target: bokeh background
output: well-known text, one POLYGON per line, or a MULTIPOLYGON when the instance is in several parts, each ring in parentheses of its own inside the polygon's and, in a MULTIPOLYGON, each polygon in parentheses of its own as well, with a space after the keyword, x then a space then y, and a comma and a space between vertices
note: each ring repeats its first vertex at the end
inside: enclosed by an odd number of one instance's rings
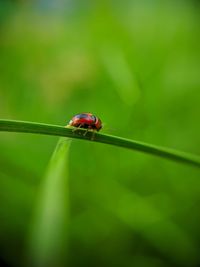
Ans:
MULTIPOLYGON (((0 0, 0 118, 32 121, 65 125, 74 114, 81 112, 92 112, 101 118, 104 123, 103 132, 194 153, 200 154, 200 6, 200 2, 193 0, 110 1, 46 0, 28 1, 0 0)), ((64 266, 149 266, 159 267, 170 266, 200 266, 200 173, 198 169, 140 153, 106 145, 74 140, 71 147, 69 165, 69 193, 70 213, 67 244, 64 248, 66 255, 62 260, 64 266)), ((0 148, 0 258, 10 266, 26 266, 27 241, 38 191, 48 163, 58 138, 38 135, 9 133, 1 133, 0 148)))

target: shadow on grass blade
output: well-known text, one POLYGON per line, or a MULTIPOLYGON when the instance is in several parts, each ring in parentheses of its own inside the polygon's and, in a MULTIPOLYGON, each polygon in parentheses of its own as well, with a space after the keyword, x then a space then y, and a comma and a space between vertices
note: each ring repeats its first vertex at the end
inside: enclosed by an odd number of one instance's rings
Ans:
POLYGON ((29 247, 29 266, 39 267, 54 266, 60 267, 65 265, 67 254, 67 240, 68 230, 69 210, 68 187, 68 158, 70 143, 70 139, 61 137, 51 159, 44 179, 41 183, 35 213, 33 217, 32 226, 30 234, 29 247))

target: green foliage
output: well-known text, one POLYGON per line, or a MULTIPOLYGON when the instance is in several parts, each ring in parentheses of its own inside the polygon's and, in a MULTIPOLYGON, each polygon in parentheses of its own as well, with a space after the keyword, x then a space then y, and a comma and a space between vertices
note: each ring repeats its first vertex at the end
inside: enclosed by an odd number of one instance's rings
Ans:
MULTIPOLYGON (((16 120, 44 122, 48 124, 65 126, 74 114, 82 112, 92 112, 101 118, 105 125, 102 134, 106 133, 199 155, 200 139, 200 126, 199 122, 200 108, 200 78, 199 74, 200 62, 200 23, 198 6, 193 5, 194 1, 141 1, 65 1, 71 5, 56 10, 45 9, 43 4, 34 7, 24 4, 4 6, 0 23, 0 108, 1 118, 16 120)), ((70 149, 68 186, 61 191, 69 190, 70 219, 67 226, 68 238, 66 246, 66 260, 69 266, 152 266, 156 267, 177 266, 197 266, 200 262, 199 251, 200 235, 199 226, 200 182, 198 169, 127 150, 93 142, 84 142, 78 139, 73 141, 70 149)), ((27 235, 33 222, 35 206, 41 199, 41 192, 47 177, 42 179, 58 138, 52 136, 11 133, 1 133, 0 144, 0 257, 13 266, 27 266, 27 235)))
POLYGON ((32 221, 32 226, 30 230, 30 244, 29 261, 28 265, 31 266, 43 267, 48 266, 61 266, 64 264, 67 252, 67 243, 69 219, 69 200, 68 177, 68 157, 70 141, 66 138, 61 138, 49 164, 47 172, 40 186, 35 211, 35 215, 32 221))

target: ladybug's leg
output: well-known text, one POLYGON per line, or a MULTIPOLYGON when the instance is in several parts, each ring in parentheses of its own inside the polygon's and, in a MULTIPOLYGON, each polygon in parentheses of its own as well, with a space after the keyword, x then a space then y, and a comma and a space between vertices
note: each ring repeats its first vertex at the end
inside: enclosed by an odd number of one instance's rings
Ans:
POLYGON ((93 128, 90 126, 89 125, 87 129, 86 127, 86 130, 83 135, 86 136, 89 130, 91 130, 93 128))
POLYGON ((92 137, 91 135, 91 139, 93 142, 95 135, 95 130, 93 128, 92 137))
POLYGON ((94 140, 95 132, 94 128, 92 126, 88 126, 88 128, 86 130, 83 135, 86 136, 89 130, 93 131, 92 132, 91 140, 94 140))
POLYGON ((88 127, 83 134, 83 136, 86 136, 88 132, 88 127))
POLYGON ((80 129, 83 125, 84 124, 80 124, 78 127, 74 127, 74 129, 72 131, 73 133, 80 129))

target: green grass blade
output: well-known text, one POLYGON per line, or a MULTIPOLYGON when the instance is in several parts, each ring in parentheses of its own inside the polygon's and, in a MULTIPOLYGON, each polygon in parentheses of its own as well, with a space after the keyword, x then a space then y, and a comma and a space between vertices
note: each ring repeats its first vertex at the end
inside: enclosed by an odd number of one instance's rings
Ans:
POLYGON ((50 161, 46 174, 39 190, 40 190, 33 220, 33 224, 30 233, 30 265, 36 267, 64 266, 67 251, 63 251, 67 246, 67 235, 69 212, 68 185, 68 157, 70 142, 69 138, 61 138, 50 161))
MULTIPOLYGON (((172 149, 162 147, 133 140, 131 140, 115 136, 108 135, 104 134, 96 133, 94 140, 96 142, 104 143, 117 146, 139 151, 157 156, 168 159, 181 162, 186 164, 190 164, 195 166, 200 167, 200 157, 192 154, 186 153, 172 149)), ((0 131, 17 132, 31 133, 40 134, 52 135, 57 136, 62 136, 81 139, 91 140, 92 133, 90 132, 84 137, 82 133, 86 132, 84 129, 80 129, 74 133, 71 128, 66 128, 61 126, 53 125, 38 123, 17 121, 5 120, 0 120, 0 131)))

